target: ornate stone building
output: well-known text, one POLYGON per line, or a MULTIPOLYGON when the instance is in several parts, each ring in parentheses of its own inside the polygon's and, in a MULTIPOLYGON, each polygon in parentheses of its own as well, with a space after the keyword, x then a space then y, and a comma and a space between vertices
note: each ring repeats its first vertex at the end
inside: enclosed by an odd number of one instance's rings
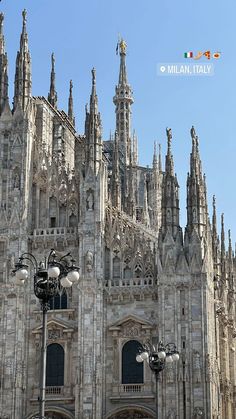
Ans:
POLYGON ((174 366, 168 366, 162 374, 158 390, 159 419, 178 418, 232 419, 236 417, 235 346, 236 329, 235 320, 235 258, 229 234, 229 244, 226 250, 223 216, 220 240, 217 231, 215 198, 213 202, 213 220, 209 221, 205 178, 202 171, 198 138, 193 126, 191 130, 192 147, 187 185, 187 225, 183 233, 179 220, 179 187, 171 148, 172 138, 171 130, 167 128, 167 149, 164 169, 155 145, 152 168, 143 168, 138 163, 137 138, 131 131, 131 109, 134 95, 127 79, 126 62, 126 44, 122 40, 119 45, 120 63, 119 77, 113 100, 116 114, 116 129, 110 140, 104 142, 96 90, 96 73, 92 69, 92 91, 86 113, 84 134, 78 134, 75 128, 71 82, 68 112, 58 110, 55 80, 55 61, 53 55, 49 97, 31 97, 31 63, 26 26, 26 13, 23 11, 23 27, 16 62, 13 108, 9 106, 7 56, 4 45, 3 14, 0 18, 0 296, 0 417, 7 419, 29 419, 38 415, 38 387, 40 346, 42 330, 40 305, 33 292, 33 284, 30 279, 22 288, 15 286, 11 272, 19 256, 26 251, 33 253, 39 260, 53 248, 61 253, 71 251, 81 268, 80 284, 68 292, 61 292, 52 302, 48 317, 47 382, 47 417, 58 419, 117 419, 134 418, 151 419, 155 417, 155 388, 152 375, 147 364, 137 364, 135 357, 140 343, 162 339, 166 342, 175 342, 180 352, 180 361, 174 366))

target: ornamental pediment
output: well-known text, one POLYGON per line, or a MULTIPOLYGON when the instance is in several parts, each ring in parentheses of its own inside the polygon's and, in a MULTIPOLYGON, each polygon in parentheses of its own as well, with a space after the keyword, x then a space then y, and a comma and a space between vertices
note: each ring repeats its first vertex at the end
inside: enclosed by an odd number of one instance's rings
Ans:
MULTIPOLYGON (((74 332, 74 328, 70 327, 72 326, 63 321, 55 319, 54 319, 47 321, 47 328, 48 332, 52 330, 60 330, 60 334, 62 331, 63 335, 65 333, 72 333, 74 332)), ((42 325, 41 325, 31 331, 33 332, 32 333, 37 335, 42 333, 42 325)))
POLYGON ((113 335, 120 335, 130 337, 140 336, 145 335, 149 335, 154 325, 151 323, 138 317, 133 315, 129 315, 119 320, 113 324, 109 327, 109 331, 111 331, 113 335))

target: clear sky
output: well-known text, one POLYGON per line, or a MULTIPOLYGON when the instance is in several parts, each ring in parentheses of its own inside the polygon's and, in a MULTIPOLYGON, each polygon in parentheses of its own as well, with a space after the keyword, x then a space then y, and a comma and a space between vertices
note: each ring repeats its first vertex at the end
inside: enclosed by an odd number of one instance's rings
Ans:
POLYGON ((200 140, 200 148, 204 172, 207 179, 209 210, 210 216, 212 212, 211 204, 212 194, 216 195, 219 222, 221 212, 225 213, 225 229, 231 228, 233 239, 236 240, 236 225, 235 221, 236 201, 235 185, 236 175, 236 143, 235 138, 236 94, 236 28, 235 23, 236 5, 234 0, 161 0, 20 0, 1 0, 0 7, 5 14, 5 28, 6 46, 9 59, 10 93, 12 99, 15 60, 22 23, 21 11, 26 8, 28 12, 28 29, 33 71, 33 95, 47 95, 49 87, 50 55, 53 50, 56 60, 56 79, 59 108, 67 109, 69 80, 73 78, 76 120, 78 131, 82 133, 84 125, 84 107, 89 98, 91 83, 91 67, 95 67, 97 71, 97 88, 100 108, 103 124, 104 139, 108 139, 110 131, 114 132, 114 106, 112 102, 115 85, 118 79, 119 59, 115 53, 118 35, 123 36, 128 45, 127 57, 128 77, 133 89, 135 101, 133 107, 132 124, 139 138, 139 159, 142 166, 152 162, 153 142, 156 140, 162 144, 163 155, 166 150, 165 127, 171 127, 173 135, 173 151, 180 188, 182 227, 186 223, 186 175, 189 168, 189 155, 191 147, 190 127, 194 125, 200 140), (182 55, 188 51, 202 51, 208 50, 221 52, 221 59, 214 61, 215 73, 212 77, 181 77, 175 76, 161 77, 157 75, 157 62, 186 62, 182 55))

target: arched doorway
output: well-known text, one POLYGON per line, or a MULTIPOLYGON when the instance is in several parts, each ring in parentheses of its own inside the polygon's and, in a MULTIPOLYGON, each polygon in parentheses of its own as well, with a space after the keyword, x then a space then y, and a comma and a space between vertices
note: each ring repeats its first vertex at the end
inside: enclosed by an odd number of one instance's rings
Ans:
POLYGON ((155 417, 155 413, 149 409, 144 408, 137 406, 133 406, 135 407, 128 407, 117 409, 106 416, 106 419, 154 419, 155 417))
MULTIPOLYGON (((45 417, 45 419, 74 419, 74 415, 70 412, 63 408, 61 408, 50 406, 52 407, 46 408, 45 417)), ((27 416, 27 419, 38 419, 38 412, 34 412, 34 413, 27 416)))

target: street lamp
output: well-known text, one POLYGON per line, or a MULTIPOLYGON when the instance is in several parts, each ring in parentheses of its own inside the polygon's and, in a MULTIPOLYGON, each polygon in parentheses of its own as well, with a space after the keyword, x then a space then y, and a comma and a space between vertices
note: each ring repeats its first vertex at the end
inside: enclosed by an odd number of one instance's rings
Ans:
POLYGON ((45 419, 45 395, 46 373, 47 327, 47 312, 50 308, 49 301, 63 288, 70 288, 73 284, 78 282, 79 278, 79 268, 74 265, 75 261, 72 257, 71 253, 68 253, 63 256, 58 258, 54 249, 52 249, 44 262, 40 261, 39 263, 31 253, 23 253, 16 264, 13 273, 15 276, 14 281, 17 286, 23 286, 28 277, 28 266, 23 262, 27 261, 30 262, 34 270, 34 294, 40 301, 43 315, 42 336, 41 356, 40 375, 40 394, 38 399, 39 401, 39 419, 45 419))
POLYGON ((178 352, 175 344, 171 343, 164 345, 161 340, 158 345, 154 345, 149 342, 142 345, 139 352, 136 357, 136 361, 139 362, 147 361, 150 368, 155 375, 156 389, 156 419, 158 419, 158 381, 160 372, 163 371, 167 363, 175 362, 179 360, 179 352, 178 352))

